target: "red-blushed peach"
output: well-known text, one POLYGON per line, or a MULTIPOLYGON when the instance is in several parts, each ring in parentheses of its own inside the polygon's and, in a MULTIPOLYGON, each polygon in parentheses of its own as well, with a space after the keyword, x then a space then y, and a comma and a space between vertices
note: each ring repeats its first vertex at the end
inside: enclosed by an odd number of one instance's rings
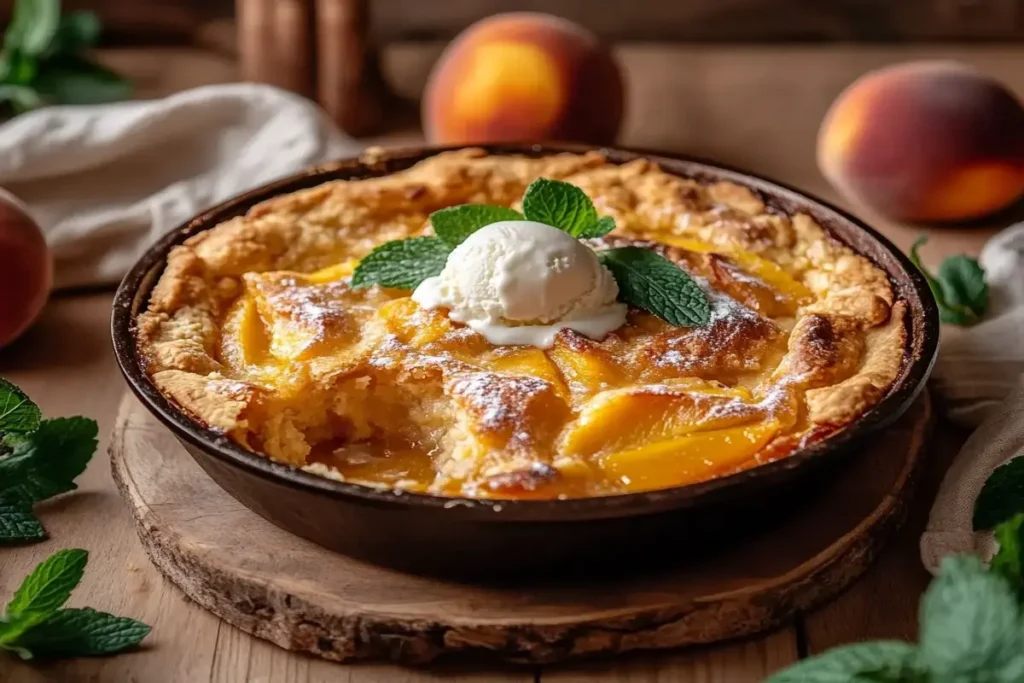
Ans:
POLYGON ((7 345, 27 329, 40 313, 48 297, 52 284, 52 265, 51 256, 40 229, 18 200, 0 189, 0 347, 7 345))
POLYGON ((842 93, 826 115, 818 135, 818 163, 823 173, 841 193, 883 214, 899 219, 919 221, 956 221, 981 217, 1009 206, 1024 193, 1024 110, 1016 97, 999 82, 956 62, 924 61, 898 65, 865 74, 842 93))
POLYGON ((559 140, 606 144, 614 141, 621 125, 625 100, 621 72, 609 49, 587 30, 567 20, 540 13, 519 12, 495 15, 470 26, 449 45, 431 72, 421 105, 427 141, 440 144, 559 140))

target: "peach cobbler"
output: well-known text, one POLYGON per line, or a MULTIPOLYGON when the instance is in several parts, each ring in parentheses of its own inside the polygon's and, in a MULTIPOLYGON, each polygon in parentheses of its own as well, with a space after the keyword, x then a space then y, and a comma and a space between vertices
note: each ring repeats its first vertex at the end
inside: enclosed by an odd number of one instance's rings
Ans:
POLYGON ((531 498, 596 496, 678 486, 715 478, 779 458, 850 424, 884 396, 903 368, 907 311, 882 269, 829 236, 806 214, 785 215, 767 207, 754 191, 730 182, 704 183, 668 174, 644 159, 616 166, 598 152, 540 157, 497 156, 470 149, 439 154, 404 171, 377 178, 331 182, 270 200, 175 247, 137 327, 137 342, 154 385, 190 415, 256 453, 322 476, 367 485, 449 496, 531 498), (489 215, 484 228, 465 217, 489 215))

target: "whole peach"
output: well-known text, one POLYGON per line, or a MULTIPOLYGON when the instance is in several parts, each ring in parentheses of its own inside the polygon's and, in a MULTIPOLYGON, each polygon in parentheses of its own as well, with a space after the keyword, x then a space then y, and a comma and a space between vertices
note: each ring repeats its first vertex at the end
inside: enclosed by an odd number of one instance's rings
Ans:
POLYGON ((623 116, 624 94, 620 70, 610 51, 589 31, 569 21, 541 13, 520 12, 494 15, 467 28, 450 44, 432 70, 423 99, 423 119, 427 139, 432 143, 445 144, 521 141, 563 140, 603 144, 615 141, 623 116))
POLYGON ((976 218, 1007 207, 1024 193, 1024 110, 1016 97, 998 82, 958 63, 927 61, 902 64, 866 74, 846 89, 831 107, 818 133, 818 162, 823 173, 840 192, 884 214, 900 219, 924 221, 952 221, 976 218))
POLYGON ((0 348, 10 343, 29 327, 41 311, 48 297, 52 283, 52 263, 50 254, 40 229, 21 203, 9 193, 0 190, 0 348))

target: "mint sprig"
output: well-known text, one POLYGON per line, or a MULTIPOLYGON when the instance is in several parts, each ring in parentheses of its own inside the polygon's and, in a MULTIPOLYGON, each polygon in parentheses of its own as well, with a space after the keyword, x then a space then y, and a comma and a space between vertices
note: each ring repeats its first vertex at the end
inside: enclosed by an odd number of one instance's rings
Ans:
POLYGON ((436 235, 450 247, 454 248, 476 231, 488 225, 502 221, 517 220, 523 220, 524 216, 511 208, 477 204, 467 204, 447 208, 436 211, 430 215, 430 221, 436 235))
POLYGON ((836 648, 797 663, 769 678, 767 683, 952 683, 969 682, 1015 683, 1024 680, 1024 535, 1024 514, 1017 514, 994 527, 999 549, 987 570, 978 558, 971 556, 952 556, 943 561, 938 578, 933 581, 922 598, 919 615, 921 640, 918 645, 888 641, 870 642, 836 648))
POLYGON ((6 607, 4 615, 0 619, 0 649, 17 654, 23 659, 46 659, 111 654, 137 645, 150 631, 150 627, 142 622, 86 608, 62 609, 72 591, 81 581, 88 558, 86 550, 71 549, 59 551, 40 564, 23 582, 6 607))
POLYGON ((629 246, 599 252, 599 257, 603 265, 612 272, 619 287, 621 300, 631 305, 651 312, 673 325, 693 327, 706 326, 710 321, 710 305, 705 294, 691 277, 674 263, 654 251, 634 246, 629 246))
POLYGON ((45 539, 45 531, 32 512, 34 503, 76 489, 74 481, 85 469, 97 446, 97 426, 95 421, 81 417, 59 418, 42 420, 39 409, 19 388, 4 380, 0 380, 0 546, 45 539))
MULTIPOLYGON (((374 285, 413 290, 426 278, 438 275, 444 268, 451 251, 479 229, 497 222, 524 219, 543 223, 559 229, 578 239, 599 238, 614 230, 616 221, 610 216, 599 217, 591 199, 579 188, 567 182, 538 178, 528 186, 523 197, 522 215, 510 208, 476 204, 462 205, 439 210, 429 216, 437 237, 417 237, 385 243, 377 247, 358 264, 351 279, 352 288, 360 288, 374 285)), ((678 326, 703 326, 710 322, 710 306, 705 294, 686 272, 670 261, 652 251, 637 246, 601 252, 599 257, 615 278, 619 288, 621 300, 678 326)))
POLYGON ((130 82, 86 56, 86 51, 96 43, 100 30, 99 20, 92 12, 77 12, 61 15, 61 0, 16 0, 0 53, 0 110, 5 115, 15 115, 49 104, 94 104, 125 99, 131 95, 132 89, 130 82))
POLYGON ((922 235, 913 244, 910 253, 911 260, 925 278, 937 302, 942 322, 962 326, 970 326, 980 321, 987 309, 989 294, 984 271, 977 260, 962 254, 949 257, 941 264, 936 274, 932 275, 922 263, 918 253, 920 247, 927 242, 927 237, 922 235))
POLYGON ((588 196, 579 188, 569 183, 543 178, 539 178, 530 184, 523 197, 523 212, 527 219, 556 227, 577 238, 587 238, 600 237, 614 229, 614 220, 609 217, 599 219, 596 209, 588 196))
POLYGON ((976 531, 993 529, 996 525, 1018 513, 1024 513, 1024 457, 1018 456, 1001 465, 990 474, 976 500, 973 513, 973 526, 976 531))
POLYGON ((354 288, 362 288, 376 284, 386 287, 402 289, 415 289, 424 279, 441 274, 451 249, 441 238, 427 236, 387 242, 377 247, 361 260, 353 273, 350 285, 354 288))
POLYGON ((41 418, 41 411, 18 387, 0 377, 0 433, 15 433, 19 434, 31 432, 38 428, 41 418))

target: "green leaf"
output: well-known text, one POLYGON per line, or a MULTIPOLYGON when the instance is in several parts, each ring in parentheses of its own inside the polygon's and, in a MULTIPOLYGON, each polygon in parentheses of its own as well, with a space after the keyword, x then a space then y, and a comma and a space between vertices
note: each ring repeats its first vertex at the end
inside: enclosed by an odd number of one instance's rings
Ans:
POLYGON ((989 476, 975 502, 973 514, 973 526, 976 531, 992 529, 998 524, 1009 519, 1018 513, 1024 513, 1024 457, 1017 456, 994 470, 989 476))
POLYGON ((100 655, 115 653, 137 645, 152 630, 149 626, 133 619, 120 617, 88 608, 61 610, 24 632, 14 643, 23 658, 51 659, 56 658, 100 655))
POLYGON ((101 24, 95 12, 81 11, 63 15, 60 19, 57 30, 49 50, 49 54, 74 55, 95 45, 98 40, 101 30, 101 24))
POLYGON ((1010 669, 1019 670, 1024 652, 1024 631, 1021 627, 1021 613, 1012 587, 1001 575, 987 572, 978 558, 970 556, 947 557, 942 564, 939 577, 930 585, 922 600, 920 614, 920 658, 929 670, 942 680, 977 680, 980 672, 993 674, 985 680, 999 680, 994 673, 1010 669))
POLYGON ((41 418, 40 409, 18 387, 0 377, 0 433, 24 433, 33 431, 38 428, 41 418))
POLYGON ((46 535, 45 529, 32 512, 32 502, 10 492, 0 493, 0 546, 17 544, 45 539, 46 535))
POLYGON ((598 254, 600 260, 612 273, 618 285, 622 301, 647 311, 676 326, 704 326, 710 323, 710 305, 706 295, 688 274, 671 261, 650 250, 632 246, 603 251, 598 254))
POLYGON ((96 449, 98 429, 95 420, 80 417, 45 419, 36 431, 28 434, 10 434, 4 441, 12 450, 10 455, 0 462, 0 488, 9 488, 11 482, 17 478, 17 483, 32 500, 38 501, 75 489, 74 479, 84 471, 96 449))
POLYGON ((132 86, 130 82, 103 66, 75 56, 57 56, 42 63, 33 85, 43 97, 58 104, 80 105, 99 104, 127 99, 132 94, 132 86))
POLYGON ((910 252, 910 259, 924 276, 938 304, 941 322, 964 326, 976 324, 986 311, 988 300, 988 287, 985 282, 983 270, 975 259, 962 255, 947 258, 940 267, 938 277, 932 275, 923 265, 918 254, 919 247, 927 242, 927 237, 922 235, 914 243, 910 252))
POLYGON ((45 102, 33 88, 21 85, 0 85, 0 104, 4 109, 6 114, 13 115, 21 114, 44 106, 45 102))
POLYGON ((990 570, 1003 577, 1015 588, 1019 596, 1024 596, 1024 514, 1018 513, 1008 520, 996 526, 994 534, 1000 548, 990 562, 990 570))
POLYGON ((438 237, 416 237, 408 239, 388 242, 377 247, 360 261, 353 274, 350 285, 354 288, 361 288, 376 284, 386 287, 402 289, 414 289, 426 278, 438 275, 444 269, 450 250, 449 246, 438 237))
POLYGON ((969 312, 974 323, 984 315, 987 308, 989 294, 984 272, 977 260, 965 255, 955 255, 945 259, 938 270, 937 277, 942 286, 947 304, 951 309, 969 312))
POLYGON ((906 683, 927 680, 925 672, 919 665, 915 648, 909 644, 897 641, 878 641, 855 644, 831 649, 818 656, 803 660, 771 676, 765 683, 906 683))
POLYGON ((80 549, 66 549, 55 553, 38 565, 32 573, 27 576, 6 607, 6 617, 15 619, 36 614, 51 614, 63 606, 69 598, 72 591, 81 580, 88 560, 88 552, 80 549))
POLYGON ((16 50, 30 56, 42 55, 49 48, 58 28, 60 16, 60 0, 16 0, 13 10, 12 19, 4 38, 4 50, 16 50))
POLYGON ((587 228, 598 222, 598 215, 590 198, 579 188, 569 183, 542 178, 538 178, 527 187, 522 202, 524 215, 528 220, 540 222, 560 229, 576 237, 580 237, 587 228))
POLYGON ((615 220, 610 216, 603 216, 595 222, 582 229, 576 236, 581 239, 602 237, 615 229, 615 220))
POLYGON ((430 216, 430 221, 436 234, 449 246, 453 248, 457 246, 470 235, 484 226, 503 221, 516 220, 523 220, 523 215, 511 208, 478 204, 468 204, 443 209, 433 212, 430 216))

